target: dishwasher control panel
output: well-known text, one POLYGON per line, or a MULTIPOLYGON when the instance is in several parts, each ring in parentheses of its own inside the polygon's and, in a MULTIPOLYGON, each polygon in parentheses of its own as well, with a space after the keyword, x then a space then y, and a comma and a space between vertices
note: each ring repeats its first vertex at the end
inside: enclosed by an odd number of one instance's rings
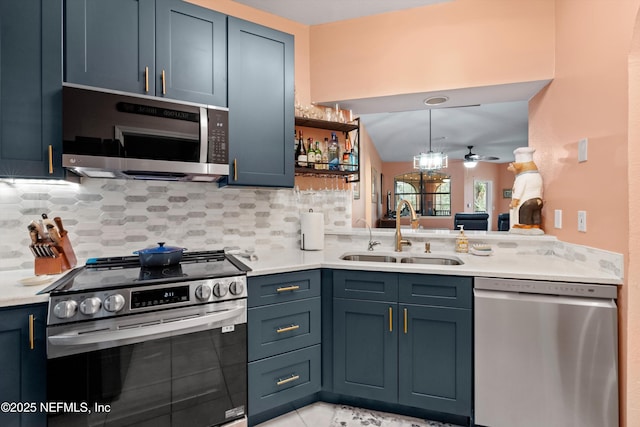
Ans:
POLYGON ((573 296, 593 298, 617 299, 617 287, 613 285, 608 285, 562 282, 512 279, 477 277, 474 282, 474 289, 539 294, 554 295, 573 296))

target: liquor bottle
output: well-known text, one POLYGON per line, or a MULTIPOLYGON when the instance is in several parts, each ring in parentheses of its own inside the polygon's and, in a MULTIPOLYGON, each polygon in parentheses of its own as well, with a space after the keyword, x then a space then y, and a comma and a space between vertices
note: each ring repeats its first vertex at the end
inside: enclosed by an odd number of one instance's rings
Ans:
POLYGON ((351 169, 351 145, 349 137, 348 138, 348 134, 345 143, 345 149, 342 156, 342 169, 340 170, 346 171, 350 171, 351 169))
POLYGON ((324 146, 322 152, 322 169, 324 170, 328 170, 329 168, 328 147, 329 147, 328 138, 324 137, 324 146))
POLYGON ((308 138, 307 159, 307 167, 310 168, 314 169, 315 167, 315 151, 313 148, 313 142, 312 138, 308 138))
POLYGON ((322 151, 319 145, 319 141, 315 141, 315 169, 319 170, 323 169, 322 160, 322 151))
POLYGON ((294 128, 294 153, 296 153, 296 158, 297 160, 297 155, 299 143, 296 130, 294 128))
POLYGON ((299 138, 297 156, 297 165, 300 167, 306 167, 307 165, 307 150, 306 152, 304 141, 302 137, 302 131, 300 131, 299 134, 299 138))
MULTIPOLYGON (((295 161, 296 166, 299 166, 298 161, 300 155, 302 154, 303 144, 300 143, 300 140, 296 134, 295 128, 294 130, 295 151, 294 163, 295 161)), ((301 134, 301 131, 298 132, 301 134)))
POLYGON ((328 156, 329 170, 339 170, 339 165, 340 161, 339 154, 339 145, 337 137, 335 132, 332 132, 331 137, 331 141, 328 148, 328 156))

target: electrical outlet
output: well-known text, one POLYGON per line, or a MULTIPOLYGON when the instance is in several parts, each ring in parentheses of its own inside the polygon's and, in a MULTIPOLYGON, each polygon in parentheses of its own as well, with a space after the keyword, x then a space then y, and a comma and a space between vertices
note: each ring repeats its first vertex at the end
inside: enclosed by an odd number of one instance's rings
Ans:
POLYGON ((586 211, 578 211, 578 231, 582 232, 586 232, 587 230, 587 215, 586 211))
POLYGON ((554 227, 558 229, 561 229, 562 227, 562 210, 558 209, 554 210, 554 227))

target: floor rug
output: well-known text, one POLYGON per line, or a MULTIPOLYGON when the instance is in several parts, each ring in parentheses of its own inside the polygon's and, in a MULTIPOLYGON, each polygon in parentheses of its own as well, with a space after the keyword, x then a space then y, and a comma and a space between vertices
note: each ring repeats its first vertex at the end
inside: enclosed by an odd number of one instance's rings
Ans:
POLYGON ((370 427, 459 427, 451 424, 425 420, 388 413, 370 410, 343 405, 337 405, 331 427, 361 427, 365 426, 370 427))

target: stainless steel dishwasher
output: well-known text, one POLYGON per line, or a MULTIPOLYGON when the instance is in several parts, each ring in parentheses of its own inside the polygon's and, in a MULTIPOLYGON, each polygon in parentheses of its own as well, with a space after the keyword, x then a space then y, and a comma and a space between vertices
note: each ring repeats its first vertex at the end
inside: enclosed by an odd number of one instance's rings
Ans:
POLYGON ((475 426, 505 427, 618 427, 618 372, 617 291, 616 286, 488 278, 476 278, 474 286, 475 372, 475 426))

